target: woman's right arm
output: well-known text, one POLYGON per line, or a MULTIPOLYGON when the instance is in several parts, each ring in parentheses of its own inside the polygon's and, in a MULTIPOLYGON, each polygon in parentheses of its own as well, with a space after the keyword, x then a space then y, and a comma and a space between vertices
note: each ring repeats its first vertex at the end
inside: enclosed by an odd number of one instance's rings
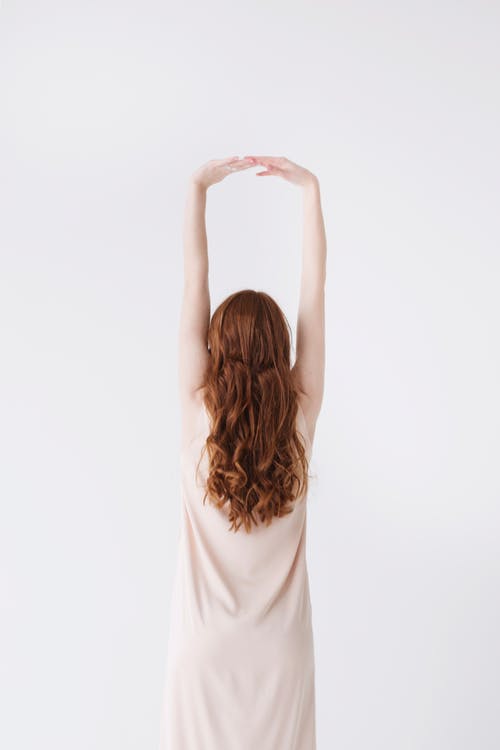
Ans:
POLYGON ((312 172, 284 157, 262 156, 251 155, 244 158, 253 160, 254 164, 264 166, 266 170, 256 173, 256 176, 278 176, 296 185, 302 190, 303 200, 303 235, 302 266, 297 324, 296 345, 296 358, 292 371, 306 420, 311 441, 313 440, 316 422, 323 399, 325 362, 325 295, 327 242, 321 204, 320 188, 318 179, 312 172))
POLYGON ((299 389, 311 440, 312 441, 316 422, 323 401, 325 365, 325 298, 327 243, 321 201, 319 182, 316 176, 311 174, 302 187, 303 195, 303 231, 302 264, 296 338, 296 358, 292 371, 299 389))

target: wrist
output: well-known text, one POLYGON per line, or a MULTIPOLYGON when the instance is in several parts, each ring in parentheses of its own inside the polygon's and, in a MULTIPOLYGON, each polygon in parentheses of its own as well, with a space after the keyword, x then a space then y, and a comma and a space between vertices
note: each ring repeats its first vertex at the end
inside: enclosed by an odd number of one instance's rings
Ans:
POLYGON ((197 192, 201 192, 202 193, 207 191, 208 187, 201 179, 195 176, 191 176, 189 180, 189 188, 197 192))
POLYGON ((315 192, 319 191, 319 181, 317 177, 313 173, 309 173, 306 179, 302 185, 302 190, 303 188, 304 193, 315 192))

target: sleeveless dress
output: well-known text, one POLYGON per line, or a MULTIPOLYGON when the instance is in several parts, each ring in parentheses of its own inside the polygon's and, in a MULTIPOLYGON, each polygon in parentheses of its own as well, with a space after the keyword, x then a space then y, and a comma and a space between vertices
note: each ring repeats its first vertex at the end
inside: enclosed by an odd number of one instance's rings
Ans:
MULTIPOLYGON (((242 526, 236 533, 230 530, 226 507, 218 509, 207 499, 203 505, 203 482, 207 474, 208 459, 206 450, 196 470, 209 429, 209 416, 202 402, 189 440, 180 453, 182 504, 176 568, 170 604, 170 624, 160 726, 160 750, 316 750, 315 693, 315 660, 306 552, 307 497, 295 503, 293 511, 284 517, 274 517, 270 526, 253 525, 250 534, 242 526)), ((299 404, 297 427, 306 442, 306 455, 310 460, 311 446, 303 412, 299 404)))

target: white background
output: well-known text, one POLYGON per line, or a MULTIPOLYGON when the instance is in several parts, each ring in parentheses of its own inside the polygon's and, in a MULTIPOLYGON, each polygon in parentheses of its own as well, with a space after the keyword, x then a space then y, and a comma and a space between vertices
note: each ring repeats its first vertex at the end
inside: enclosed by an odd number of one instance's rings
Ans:
MULTIPOLYGON (((328 238, 326 391, 315 437, 308 531, 308 559, 315 630, 318 750, 492 750, 499 747, 499 441, 499 119, 500 5, 486 2, 152 2, 4 2, 1 6, 1 260, 0 293, 1 474, 0 581, 2 746, 8 750, 155 750, 158 740, 170 597, 180 505, 178 462, 179 426, 176 354, 182 263, 181 232, 186 180, 192 171, 210 158, 259 153, 286 156, 316 172, 320 180, 328 238)), ((211 188, 207 203, 212 306, 238 287, 263 289, 275 297, 295 331, 300 265, 301 199, 296 187, 275 178, 257 178, 252 168, 211 188)))

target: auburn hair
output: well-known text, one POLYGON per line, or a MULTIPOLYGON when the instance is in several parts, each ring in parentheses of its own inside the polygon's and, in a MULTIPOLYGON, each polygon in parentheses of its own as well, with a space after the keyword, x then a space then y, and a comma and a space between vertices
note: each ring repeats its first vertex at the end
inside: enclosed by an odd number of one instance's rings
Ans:
POLYGON ((309 467, 304 436, 295 426, 298 407, 298 392, 292 376, 290 362, 290 326, 278 304, 265 292, 247 289, 230 294, 215 310, 210 321, 208 333, 209 363, 202 388, 204 402, 210 421, 210 430, 201 454, 208 452, 208 472, 203 503, 208 499, 220 509, 229 502, 229 530, 238 531, 242 524, 247 532, 259 521, 269 526, 274 517, 281 517, 291 512, 295 502, 305 498, 308 489, 309 467))

